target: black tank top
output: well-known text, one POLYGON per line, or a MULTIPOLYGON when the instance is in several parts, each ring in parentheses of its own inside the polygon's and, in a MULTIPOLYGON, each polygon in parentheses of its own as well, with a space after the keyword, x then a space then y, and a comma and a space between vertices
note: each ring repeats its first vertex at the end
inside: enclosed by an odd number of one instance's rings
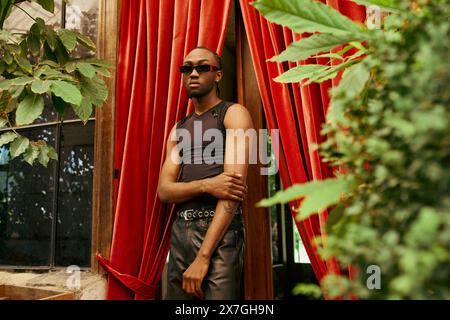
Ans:
MULTIPOLYGON (((194 112, 177 123, 177 129, 185 129, 185 133, 189 132, 189 138, 190 147, 181 150, 180 155, 182 160, 179 179, 178 182, 188 182, 203 179, 221 174, 224 170, 224 159, 226 136, 226 130, 224 126, 224 120, 227 109, 235 103, 222 100, 221 102, 200 115, 198 115, 194 112), (214 145, 214 149, 210 144, 216 140, 209 134, 204 136, 207 129, 218 129, 221 134, 223 144, 218 140, 214 145), (209 144, 209 149, 205 152, 209 144)), ((211 208, 215 209, 218 199, 209 194, 205 194, 176 205, 176 210, 211 208)), ((182 131, 177 130, 177 139, 178 143, 183 142, 184 137, 182 131)))

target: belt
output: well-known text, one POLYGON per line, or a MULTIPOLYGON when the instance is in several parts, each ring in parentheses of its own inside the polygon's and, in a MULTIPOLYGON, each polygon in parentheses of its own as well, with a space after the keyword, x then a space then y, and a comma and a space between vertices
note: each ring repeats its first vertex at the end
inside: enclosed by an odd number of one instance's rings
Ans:
MULTIPOLYGON (((215 212, 215 209, 185 209, 187 210, 182 210, 177 213, 178 218, 185 220, 192 220, 213 217, 215 212)), ((242 209, 243 208, 239 207, 236 212, 235 214, 240 214, 242 213, 242 209)))
POLYGON ((178 212, 178 216, 180 219, 189 220, 199 219, 213 217, 216 210, 212 209, 187 209, 178 212))

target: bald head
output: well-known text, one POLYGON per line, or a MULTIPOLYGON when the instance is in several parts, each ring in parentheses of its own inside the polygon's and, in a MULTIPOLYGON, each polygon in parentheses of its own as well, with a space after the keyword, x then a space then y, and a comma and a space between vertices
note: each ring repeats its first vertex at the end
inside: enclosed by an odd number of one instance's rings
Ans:
POLYGON ((196 64, 200 62, 204 61, 210 64, 219 68, 220 69, 222 69, 222 64, 220 56, 216 53, 210 49, 206 47, 199 46, 191 50, 184 60, 184 63, 189 63, 196 64))

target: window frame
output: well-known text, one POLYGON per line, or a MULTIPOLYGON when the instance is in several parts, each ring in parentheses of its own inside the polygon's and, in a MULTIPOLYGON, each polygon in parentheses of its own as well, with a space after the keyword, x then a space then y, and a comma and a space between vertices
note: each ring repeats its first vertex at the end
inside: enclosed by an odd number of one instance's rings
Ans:
MULTIPOLYGON (((111 78, 103 78, 108 87, 109 96, 102 108, 96 108, 95 118, 91 118, 87 121, 95 121, 94 146, 94 161, 92 207, 91 250, 90 267, 79 267, 83 271, 90 271, 94 273, 105 273, 99 265, 96 258, 98 253, 109 259, 113 231, 114 209, 114 153, 115 139, 116 67, 111 72, 111 78)), ((99 8, 97 44, 97 58, 106 60, 113 65, 117 66, 118 54, 120 17, 121 0, 98 0, 99 8), (110 36, 115 33, 115 37, 110 36)), ((65 267, 55 265, 56 253, 55 249, 56 233, 56 218, 52 222, 50 257, 49 266, 0 266, 0 271, 42 271, 65 270, 65 267)), ((56 121, 40 124, 25 126, 16 129, 21 130, 35 128, 56 127, 57 132, 55 144, 55 149, 60 152, 60 140, 62 124, 83 123, 79 119, 61 121, 59 114, 56 121)), ((57 194, 59 182, 59 162, 55 170, 55 195, 53 201, 53 208, 57 203, 57 194)), ((63 6, 61 12, 62 25, 65 25, 66 6, 63 6)), ((8 128, 0 131, 8 131, 12 128, 8 128)))
MULTIPOLYGON (((116 98, 117 68, 111 69, 111 77, 102 79, 107 83, 109 93, 108 98, 103 107, 96 109, 96 119, 94 143, 94 168, 93 186, 92 219, 91 264, 91 272, 101 274, 106 274, 99 264, 96 257, 98 253, 109 260, 113 235, 114 213, 114 199, 115 171, 115 120, 116 98)), ((99 0, 98 36, 97 41, 97 55, 99 59, 104 59, 116 67, 118 60, 120 17, 122 0, 99 0)))

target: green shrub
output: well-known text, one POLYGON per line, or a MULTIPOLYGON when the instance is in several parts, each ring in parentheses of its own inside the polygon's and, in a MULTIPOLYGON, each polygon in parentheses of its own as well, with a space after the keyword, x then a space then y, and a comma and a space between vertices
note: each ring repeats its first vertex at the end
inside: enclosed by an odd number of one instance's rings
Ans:
MULTIPOLYGON (((22 156, 25 161, 31 165, 37 161, 45 167, 51 159, 57 159, 57 152, 43 140, 31 141, 13 128, 33 124, 43 112, 47 103, 63 117, 67 109, 72 108, 74 112, 85 124, 92 114, 94 107, 101 107, 108 97, 108 89, 106 83, 99 77, 110 76, 108 69, 112 67, 102 60, 77 58, 74 53, 77 46, 82 46, 95 53, 96 47, 90 38, 76 31, 62 28, 55 30, 54 26, 46 25, 43 19, 33 17, 25 11, 27 18, 34 20, 33 24, 27 32, 21 35, 13 34, 3 29, 4 23, 11 13, 13 7, 17 7, 23 0, 0 0, 0 128, 12 128, 0 136, 0 147, 8 144, 11 158, 22 156), (16 123, 11 123, 14 118, 16 123)), ((32 0, 53 14, 55 7, 54 0, 32 0)))
MULTIPOLYGON (((338 44, 348 42, 352 47, 359 48, 353 41, 364 40, 363 57, 356 55, 351 59, 340 53, 345 68, 345 72, 340 85, 331 91, 331 106, 322 133, 328 138, 319 148, 324 161, 343 172, 335 178, 294 187, 260 202, 264 206, 304 197, 313 199, 319 191, 327 195, 327 199, 310 203, 307 209, 300 208, 299 217, 306 217, 327 207, 333 207, 326 226, 328 235, 326 247, 318 247, 323 258, 336 256, 344 269, 351 265, 358 271, 352 280, 342 276, 328 275, 320 282, 324 296, 351 298, 353 293, 360 298, 381 299, 450 299, 450 119, 449 96, 450 70, 449 58, 450 10, 448 0, 424 1, 376 1, 355 1, 366 4, 383 4, 392 12, 385 18, 382 30, 358 30, 336 33, 319 27, 312 31, 326 33, 329 38, 339 39, 338 44), (367 268, 374 265, 380 268, 380 289, 369 289, 372 278, 367 268)), ((303 85, 328 79, 331 73, 323 68, 305 77, 297 75, 302 72, 291 70, 289 80, 283 75, 276 79, 287 82, 301 81, 303 85)), ((295 19, 283 20, 273 13, 277 10, 273 5, 267 10, 268 1, 259 0, 254 4, 269 20, 289 27, 295 19)), ((327 47, 323 50, 317 45, 317 51, 302 56, 302 60, 332 48, 327 47)), ((313 2, 297 0, 297 6, 307 7, 313 2)), ((302 19, 295 6, 290 5, 292 15, 302 19)), ((306 51, 300 42, 295 45, 298 51, 306 51)), ((287 0, 278 0, 277 5, 287 5, 287 0)), ((324 8, 316 2, 317 12, 324 8)))

